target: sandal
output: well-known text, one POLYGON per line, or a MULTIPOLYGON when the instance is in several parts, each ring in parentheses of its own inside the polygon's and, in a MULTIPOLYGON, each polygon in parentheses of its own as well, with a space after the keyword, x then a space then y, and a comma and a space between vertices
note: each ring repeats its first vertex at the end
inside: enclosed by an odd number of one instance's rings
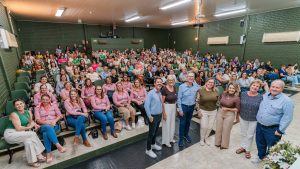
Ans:
POLYGON ((41 164, 37 162, 33 163, 29 163, 28 165, 32 167, 37 168, 41 166, 41 164))
POLYGON ((59 150, 57 150, 61 153, 65 153, 66 152, 66 148, 63 147, 59 150))
POLYGON ((248 160, 249 158, 250 160, 251 156, 250 152, 245 152, 245 156, 248 160))
POLYGON ((246 150, 245 149, 241 147, 242 148, 240 148, 236 150, 236 154, 240 154, 246 152, 246 150))
POLYGON ((43 156, 43 158, 38 158, 38 162, 41 163, 42 163, 46 162, 47 158, 43 156))

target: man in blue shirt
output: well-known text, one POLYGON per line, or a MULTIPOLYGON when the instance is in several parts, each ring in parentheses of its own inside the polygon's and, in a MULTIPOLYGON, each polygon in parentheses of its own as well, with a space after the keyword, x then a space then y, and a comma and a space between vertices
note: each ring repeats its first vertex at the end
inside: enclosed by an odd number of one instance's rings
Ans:
POLYGON ((256 137, 256 141, 258 153, 259 158, 253 161, 255 163, 261 162, 268 153, 269 149, 279 141, 284 133, 291 122, 293 118, 294 105, 292 101, 289 97, 282 93, 285 83, 281 80, 276 80, 271 83, 270 91, 263 95, 263 100, 260 105, 257 116, 256 115, 257 120, 256 137))
POLYGON ((151 158, 155 158, 158 156, 151 150, 153 149, 158 150, 162 150, 161 146, 157 145, 155 141, 156 139, 157 131, 158 131, 162 116, 162 96, 160 91, 162 87, 162 79, 158 78, 154 81, 154 89, 153 89, 147 94, 144 105, 146 113, 149 119, 149 130, 147 142, 147 147, 146 154, 150 156, 151 158))
POLYGON ((178 95, 177 105, 178 105, 180 118, 179 133, 179 140, 178 144, 181 148, 183 145, 183 139, 185 139, 187 143, 191 143, 191 139, 189 135, 188 136, 191 121, 195 105, 196 95, 197 92, 200 87, 197 83, 194 83, 195 76, 194 73, 189 73, 188 72, 187 81, 179 86, 178 95))

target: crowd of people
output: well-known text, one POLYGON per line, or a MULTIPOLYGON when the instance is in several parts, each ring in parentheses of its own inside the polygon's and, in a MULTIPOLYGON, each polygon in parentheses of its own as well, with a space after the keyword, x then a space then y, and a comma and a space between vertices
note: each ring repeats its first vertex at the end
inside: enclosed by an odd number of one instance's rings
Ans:
POLYGON ((139 50, 109 51, 103 50, 93 51, 90 56, 76 48, 63 50, 59 46, 54 53, 26 53, 21 59, 20 68, 26 71, 30 70, 33 77, 40 71, 46 70, 46 74, 36 81, 33 88, 34 96, 33 113, 27 109, 24 101, 19 99, 14 101, 15 111, 10 114, 11 123, 5 131, 4 138, 9 144, 17 144, 24 143, 28 164, 34 167, 40 166, 40 162, 52 162, 51 144, 55 145, 59 152, 63 153, 67 151, 58 141, 55 131, 60 130, 59 121, 65 118, 68 126, 75 129, 74 145, 79 145, 81 136, 84 147, 91 147, 86 132, 86 124, 91 116, 101 122, 100 130, 104 139, 108 139, 106 126, 109 122, 111 136, 117 138, 114 117, 117 113, 123 120, 125 130, 134 130, 137 125, 136 112, 140 111, 145 124, 149 126, 146 154, 153 158, 157 158, 154 151, 163 149, 156 142, 156 137, 159 126, 162 120, 162 144, 168 147, 172 147, 176 141, 180 147, 192 142, 189 133, 191 120, 195 111, 201 120, 200 137, 200 146, 213 144, 221 149, 228 149, 230 141, 230 132, 234 122, 240 122, 242 142, 240 148, 236 149, 237 154, 245 153, 247 159, 251 158, 251 147, 255 133, 258 150, 258 162, 266 156, 269 148, 279 140, 292 120, 293 106, 292 100, 282 93, 286 82, 292 82, 293 87, 299 86, 300 78, 298 64, 282 66, 280 70, 273 69, 271 61, 265 63, 257 59, 241 63, 238 57, 229 60, 222 54, 193 54, 191 50, 180 53, 170 49, 161 49, 157 51, 156 48, 139 50), (178 140, 174 140, 176 115, 180 118, 178 140), (215 143, 211 143, 208 138, 213 128, 216 123, 215 143), (41 133, 43 140, 42 144, 35 131, 41 133), (46 148, 46 158, 41 154, 46 148))

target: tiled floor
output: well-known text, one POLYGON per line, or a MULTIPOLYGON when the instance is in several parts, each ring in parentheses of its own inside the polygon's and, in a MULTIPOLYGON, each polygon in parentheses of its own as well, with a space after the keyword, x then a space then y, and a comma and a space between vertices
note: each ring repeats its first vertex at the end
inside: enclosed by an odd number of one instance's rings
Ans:
MULTIPOLYGON (((240 128, 239 124, 233 126, 231 134, 231 138, 230 147, 228 150, 221 150, 213 146, 202 146, 198 143, 162 161, 161 161, 150 167, 147 169, 211 169, 253 169, 262 168, 262 165, 256 165, 252 164, 250 160, 245 159, 243 155, 239 155, 235 154, 235 150, 239 147, 240 139, 240 128)), ((295 105, 294 118, 292 122, 286 132, 287 133, 283 138, 283 140, 287 140, 296 145, 300 146, 300 137, 299 133, 300 125, 300 93, 296 93, 291 97, 293 100, 295 105)), ((255 143, 253 146, 252 157, 255 157, 257 152, 255 143)), ((212 143, 214 140, 214 136, 210 137, 212 143)))

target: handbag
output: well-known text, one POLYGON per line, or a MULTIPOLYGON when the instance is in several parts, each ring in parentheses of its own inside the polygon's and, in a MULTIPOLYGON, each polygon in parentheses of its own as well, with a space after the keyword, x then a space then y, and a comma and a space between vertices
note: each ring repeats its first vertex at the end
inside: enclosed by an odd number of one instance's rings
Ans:
POLYGON ((93 139, 94 139, 98 138, 98 134, 99 136, 98 131, 96 128, 93 128, 88 135, 89 137, 91 135, 93 139))
POLYGON ((119 133, 122 131, 123 127, 122 122, 119 120, 115 122, 115 130, 118 134, 119 133))

